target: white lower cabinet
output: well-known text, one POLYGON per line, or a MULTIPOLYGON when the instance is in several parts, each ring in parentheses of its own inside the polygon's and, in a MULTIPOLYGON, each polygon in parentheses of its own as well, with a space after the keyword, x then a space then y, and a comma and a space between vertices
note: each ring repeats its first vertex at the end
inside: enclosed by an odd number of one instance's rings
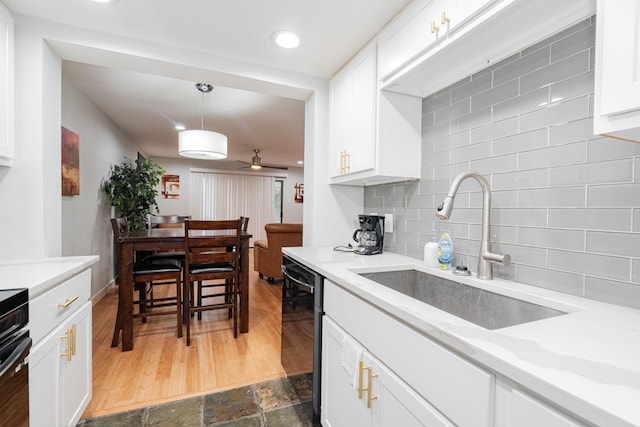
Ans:
POLYGON ((90 401, 92 393, 91 354, 92 307, 90 302, 86 302, 74 315, 56 329, 41 342, 32 349, 30 356, 30 426, 75 426, 90 401))
POLYGON ((321 414, 321 422, 324 427, 355 426, 368 426, 372 424, 370 411, 366 407, 366 402, 358 397, 357 382, 355 387, 352 380, 342 364, 342 344, 346 334, 324 315, 323 320, 322 343, 321 414))
MULTIPOLYGON (((325 426, 362 425, 388 426, 405 425, 445 426, 450 425, 479 427, 493 426, 495 379, 494 375, 447 349, 337 285, 325 279, 324 297, 325 319, 323 334, 323 397, 321 410, 325 426), (358 399, 357 382, 351 379, 342 365, 342 353, 351 354, 348 339, 354 340, 363 350, 363 361, 366 367, 371 367, 373 377, 372 388, 372 407, 367 409, 368 390, 358 399), (364 424, 357 424, 351 417, 360 418, 360 413, 369 410, 369 417, 364 424), (403 423, 397 423, 398 419, 407 420, 403 423)), ((369 370, 365 369, 364 387, 367 387, 369 370)))
POLYGON ((88 298, 91 284, 90 270, 86 270, 30 301, 30 332, 34 343, 30 353, 29 372, 29 389, 30 425, 35 427, 48 426, 75 426, 88 405, 92 395, 92 305, 88 298))
POLYGON ((586 425, 560 409, 553 407, 537 398, 520 386, 505 379, 500 379, 497 384, 496 403, 496 427, 509 427, 513 426, 524 427, 537 427, 541 426, 550 427, 578 427, 586 425))
POLYGON ((345 365, 345 342, 354 343, 353 339, 330 319, 326 315, 323 319, 322 416, 322 426, 401 426, 405 427, 420 426, 453 426, 450 422, 424 399, 415 392, 380 361, 363 349, 355 359, 349 358, 345 365))

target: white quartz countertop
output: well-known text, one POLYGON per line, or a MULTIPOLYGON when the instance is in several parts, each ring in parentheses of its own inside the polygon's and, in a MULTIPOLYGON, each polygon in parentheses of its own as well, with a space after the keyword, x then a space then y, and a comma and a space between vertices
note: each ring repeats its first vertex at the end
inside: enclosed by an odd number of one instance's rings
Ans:
POLYGON ((597 425, 616 426, 640 426, 640 311, 577 297, 519 283, 499 279, 483 280, 472 277, 455 276, 450 272, 424 267, 420 260, 391 253, 367 256, 335 251, 331 248, 300 247, 296 248, 284 248, 283 252, 389 314, 412 326, 427 336, 497 373, 505 376, 571 412, 597 425), (569 314, 494 330, 488 330, 362 277, 357 272, 399 270, 413 268, 456 281, 563 311, 569 314))
POLYGON ((25 260, 12 260, 0 261, 0 289, 28 288, 30 300, 72 277, 88 268, 99 260, 99 256, 75 256, 71 257, 59 257, 25 260))

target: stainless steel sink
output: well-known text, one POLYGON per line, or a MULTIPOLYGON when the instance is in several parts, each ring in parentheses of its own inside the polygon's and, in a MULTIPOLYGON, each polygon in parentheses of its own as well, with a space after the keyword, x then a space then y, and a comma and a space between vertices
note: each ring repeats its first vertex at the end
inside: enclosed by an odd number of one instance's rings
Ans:
POLYGON ((492 330, 534 321, 562 315, 567 313, 561 311, 513 298, 436 276, 416 270, 401 270, 384 272, 358 273, 362 276, 439 309, 488 329, 492 330))

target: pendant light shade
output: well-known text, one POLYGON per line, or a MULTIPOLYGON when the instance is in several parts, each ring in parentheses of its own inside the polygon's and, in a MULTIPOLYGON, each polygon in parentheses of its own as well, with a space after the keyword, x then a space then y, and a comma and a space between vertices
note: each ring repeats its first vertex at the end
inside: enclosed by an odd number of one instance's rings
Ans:
POLYGON ((179 154, 184 157, 215 160, 218 159, 223 159, 227 157, 227 138, 225 135, 215 132, 203 130, 186 130, 179 132, 179 154))
POLYGON ((201 130, 185 130, 179 132, 179 154, 185 157, 201 159, 214 160, 223 159, 227 157, 227 136, 216 132, 204 130, 204 94, 212 91, 214 87, 206 83, 198 83, 194 86, 202 93, 201 130))

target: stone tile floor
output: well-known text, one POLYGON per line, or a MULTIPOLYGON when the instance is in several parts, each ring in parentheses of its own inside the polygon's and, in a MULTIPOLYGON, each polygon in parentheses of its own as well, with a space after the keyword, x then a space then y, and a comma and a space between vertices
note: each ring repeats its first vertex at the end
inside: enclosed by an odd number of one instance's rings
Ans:
POLYGON ((304 426, 315 427, 321 425, 312 423, 311 386, 311 374, 303 374, 251 385, 230 390, 149 407, 80 421, 76 427, 136 427, 140 426, 187 427, 210 426, 223 427, 291 427, 304 426))

